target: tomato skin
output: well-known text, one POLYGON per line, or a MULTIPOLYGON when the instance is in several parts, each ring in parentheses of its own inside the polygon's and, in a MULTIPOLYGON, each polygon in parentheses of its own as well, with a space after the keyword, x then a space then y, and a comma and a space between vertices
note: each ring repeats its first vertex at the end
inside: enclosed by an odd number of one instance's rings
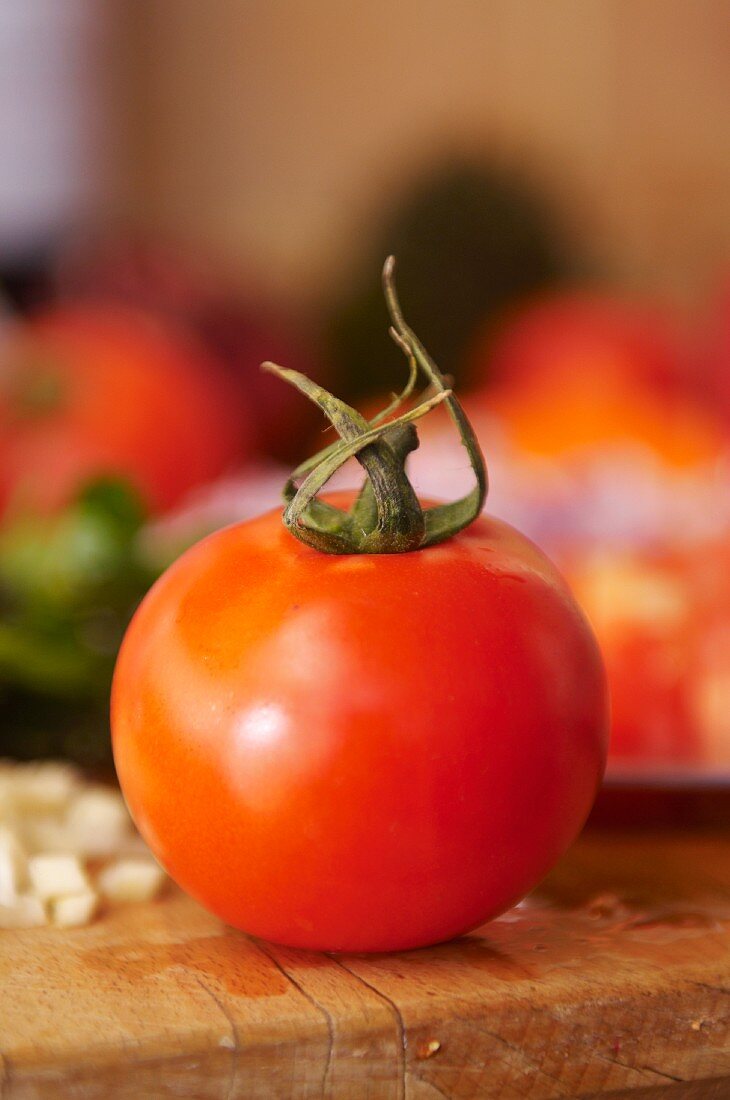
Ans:
POLYGON ((411 554, 329 557, 300 544, 284 529, 278 512, 215 533, 185 553, 151 589, 130 627, 117 664, 112 699, 113 744, 118 776, 132 815, 156 855, 179 884, 224 920, 250 933, 292 946, 327 950, 382 951, 417 947, 463 934, 516 902, 537 883, 577 835, 592 804, 606 760, 607 696, 601 659, 590 629, 558 573, 535 547, 510 527, 487 516, 444 544, 411 554))

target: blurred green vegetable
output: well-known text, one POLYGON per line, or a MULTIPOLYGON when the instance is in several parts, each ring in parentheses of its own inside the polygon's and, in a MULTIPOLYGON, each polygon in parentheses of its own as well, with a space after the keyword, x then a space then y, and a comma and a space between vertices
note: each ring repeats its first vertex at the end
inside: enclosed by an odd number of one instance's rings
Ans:
POLYGON ((139 551, 139 535, 146 516, 138 496, 124 482, 102 479, 91 482, 66 510, 54 516, 26 516, 0 530, 0 755, 28 758, 40 755, 68 756, 90 764, 109 761, 108 696, 117 650, 134 609, 159 572, 139 551))

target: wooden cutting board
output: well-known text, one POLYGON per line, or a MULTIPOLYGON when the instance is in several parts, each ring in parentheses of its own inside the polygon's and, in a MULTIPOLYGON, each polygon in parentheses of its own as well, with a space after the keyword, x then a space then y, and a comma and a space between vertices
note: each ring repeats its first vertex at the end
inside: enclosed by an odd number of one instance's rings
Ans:
POLYGON ((173 888, 158 902, 119 909, 84 929, 0 933, 0 1096, 5 1100, 187 1097, 252 1100, 328 1097, 416 1100, 463 1098, 641 1097, 730 1098, 730 839, 721 835, 644 837, 595 833, 584 836, 535 896, 477 933, 444 946, 391 956, 325 956, 261 944, 227 928, 173 888))

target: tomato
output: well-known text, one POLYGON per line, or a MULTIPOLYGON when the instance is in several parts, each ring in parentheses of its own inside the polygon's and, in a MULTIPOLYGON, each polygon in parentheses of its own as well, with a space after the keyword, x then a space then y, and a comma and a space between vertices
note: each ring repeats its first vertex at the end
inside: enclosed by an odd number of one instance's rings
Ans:
POLYGON ((152 588, 133 619, 119 656, 112 695, 113 747, 118 776, 133 818, 157 857, 180 885, 225 921, 258 936, 301 948, 368 951, 414 948, 465 933, 514 904, 537 883, 577 835, 594 799, 606 757, 607 699, 602 663, 591 630, 559 574, 535 546, 509 526, 486 515, 442 544, 408 553, 339 556, 318 552, 292 538, 277 512, 218 531, 186 552, 152 588))
POLYGON ((488 377, 498 384, 530 384, 543 381, 557 384, 576 375, 592 377, 620 376, 627 381, 635 381, 668 394, 681 382, 685 367, 678 349, 679 342, 675 327, 661 309, 604 292, 570 289, 539 296, 523 304, 506 317, 496 334, 490 325, 472 347, 474 377, 488 377))
POLYGON ((244 411, 232 400, 230 387, 206 352, 191 338, 141 312, 117 307, 67 306, 47 310, 19 329, 4 346, 0 378, 6 489, 10 507, 49 511, 64 506, 86 480, 104 473, 124 477, 136 487, 150 508, 159 512, 178 502, 191 488, 214 478, 248 454, 250 434, 244 411))
POLYGON ((689 397, 683 376, 685 369, 676 334, 661 313, 642 305, 603 295, 572 291, 545 296, 523 307, 495 334, 488 331, 472 350, 475 358, 486 362, 494 385, 471 397, 474 412, 482 405, 504 420, 512 443, 526 454, 559 458, 600 446, 642 445, 675 469, 715 460, 722 443, 722 429, 717 419, 689 397))
POLYGON ((155 237, 123 235, 95 241, 93 249, 74 249, 61 263, 59 291, 75 300, 134 305, 190 331, 204 344, 240 392, 240 398, 258 411, 252 426, 258 452, 279 460, 296 460, 306 439, 321 431, 321 416, 293 391, 259 369, 262 360, 269 359, 304 371, 321 382, 326 371, 323 357, 311 328, 271 295, 250 271, 242 282, 239 271, 234 284, 212 260, 155 237))

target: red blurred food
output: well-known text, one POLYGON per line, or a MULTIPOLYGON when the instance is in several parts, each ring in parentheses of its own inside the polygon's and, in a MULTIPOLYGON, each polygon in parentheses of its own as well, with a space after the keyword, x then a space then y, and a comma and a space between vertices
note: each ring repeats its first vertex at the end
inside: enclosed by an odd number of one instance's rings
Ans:
MULTIPOLYGON (((469 394, 463 403, 489 458, 491 477, 489 509, 518 526, 555 556, 580 544, 611 546, 655 544, 706 537, 730 522, 730 501, 726 490, 728 455, 721 424, 707 409, 660 393, 642 382, 607 371, 594 379, 576 372, 559 383, 540 378, 469 394)), ((446 415, 433 415, 419 423, 421 446, 410 460, 419 490, 445 496, 464 491, 469 479, 457 433, 446 415)))
POLYGON ((588 554, 565 564, 574 590, 597 631, 607 667, 612 697, 611 765, 617 769, 719 768, 730 773, 730 537, 722 541, 661 553, 588 554))
POLYGON ((159 512, 178 502, 191 488, 215 478, 247 457, 252 451, 251 427, 225 376, 206 350, 193 337, 138 310, 88 304, 51 307, 13 330, 0 351, 0 418, 5 475, 6 507, 14 509, 53 510, 64 505, 87 479, 103 474, 122 476, 135 486, 150 509, 159 512))
POLYGON ((726 430, 730 432, 730 274, 728 274, 716 294, 704 319, 702 330, 697 339, 698 351, 695 375, 696 388, 701 399, 712 405, 724 421, 726 430))
MULTIPOLYGON (((490 458, 492 489, 488 506, 545 546, 567 574, 594 625, 606 659, 613 704, 611 770, 730 769, 730 524, 727 436, 716 410, 668 383, 672 358, 658 330, 628 325, 624 304, 562 297, 528 307, 493 341, 494 385, 471 395, 464 404, 490 458)), ((447 494, 465 486, 448 484, 448 478, 464 478, 464 462, 453 425, 431 416, 418 425, 423 444, 412 460, 422 485, 447 494)), ((714 346, 720 363, 723 343, 718 336, 714 346)))
POLYGON ((496 335, 488 332, 473 353, 489 363, 481 373, 492 378, 494 392, 486 397, 492 410, 503 418, 516 446, 528 453, 555 456, 630 440, 645 445, 672 467, 683 467, 708 460, 720 447, 721 429, 688 396, 682 380, 684 365, 676 332, 660 310, 611 296, 566 291, 539 299, 516 312, 496 335))
POLYGON ((63 258, 59 271, 58 292, 69 300, 128 304, 170 320, 192 332, 221 363, 237 391, 237 399, 244 407, 256 410, 252 426, 257 452, 283 461, 300 458, 303 443, 323 422, 320 414, 300 398, 296 391, 259 369, 263 360, 272 360, 323 382, 323 357, 317 354, 312 334, 250 276, 241 286, 228 281, 220 267, 182 247, 151 238, 113 237, 91 249, 77 249, 63 258))
POLYGON ((476 367, 473 375, 492 378, 496 383, 556 383, 575 374, 592 376, 620 375, 671 393, 681 384, 684 370, 684 357, 680 355, 677 331, 667 315, 659 308, 605 293, 571 290, 542 296, 518 307, 503 323, 496 336, 490 325, 475 345, 472 354, 476 367))
POLYGON ((503 421, 514 445, 526 454, 560 457, 617 445, 637 444, 646 448, 671 468, 685 468, 711 461, 721 449, 722 433, 719 424, 697 405, 658 393, 639 379, 611 369, 605 364, 596 364, 595 370, 568 372, 559 379, 539 376, 518 384, 508 384, 485 396, 488 408, 503 421))

